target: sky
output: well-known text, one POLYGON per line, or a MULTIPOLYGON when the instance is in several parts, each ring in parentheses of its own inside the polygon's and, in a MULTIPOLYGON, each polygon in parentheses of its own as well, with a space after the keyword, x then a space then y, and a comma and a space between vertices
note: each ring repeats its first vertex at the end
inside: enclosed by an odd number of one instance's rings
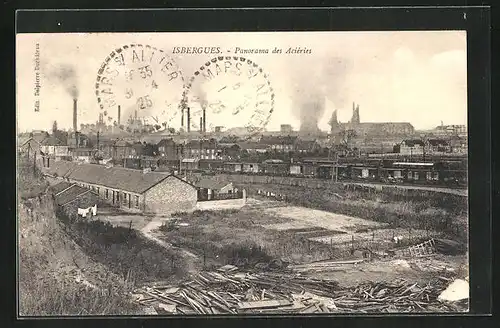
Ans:
MULTIPOLYGON (((184 33, 107 33, 31 34, 18 34, 16 47, 17 123, 19 132, 37 129, 50 129, 55 119, 60 128, 72 128, 72 99, 76 91, 78 99, 78 123, 96 123, 100 112, 95 86, 99 68, 112 51, 128 44, 141 44, 162 49, 173 61, 177 70, 183 73, 185 83, 206 62, 218 55, 173 53, 174 47, 220 47, 225 55, 245 57, 262 68, 261 81, 268 81, 274 95, 274 110, 267 125, 267 130, 278 130, 281 124, 290 124, 297 130, 306 119, 312 118, 322 130, 328 130, 331 114, 336 108, 339 121, 346 122, 351 118, 353 101, 359 105, 361 122, 410 122, 417 129, 429 129, 441 124, 467 124, 467 80, 466 31, 403 31, 397 32, 264 32, 184 33), (237 47, 241 49, 270 49, 268 54, 234 54, 237 47), (289 47, 307 49, 307 53, 293 54, 284 53, 289 47), (35 67, 37 59, 39 63, 38 77, 39 95, 35 95, 36 76, 35 67), (274 48, 284 49, 282 54, 271 53, 274 48)), ((241 77, 222 76, 205 83, 201 77, 194 80, 192 90, 199 95, 198 88, 209 98, 207 102, 222 102, 229 109, 218 114, 207 114, 214 123, 228 127, 243 126, 255 109, 250 105, 236 115, 233 109, 246 94, 229 93, 223 97, 214 90, 238 82, 241 77)), ((154 81, 159 84, 152 102, 176 103, 181 98, 183 84, 171 82, 164 76, 154 81)), ((122 120, 133 113, 131 101, 123 99, 122 120)), ((116 84, 112 90, 122 97, 127 85, 116 84)), ((258 83, 247 87, 250 93, 256 93, 258 83)), ((170 106, 165 115, 171 117, 177 109, 170 106)), ((137 94, 143 92, 143 86, 132 85, 137 94)), ((161 66, 155 66, 153 74, 158 77, 161 66)), ((138 116, 157 114, 140 112, 138 116)))

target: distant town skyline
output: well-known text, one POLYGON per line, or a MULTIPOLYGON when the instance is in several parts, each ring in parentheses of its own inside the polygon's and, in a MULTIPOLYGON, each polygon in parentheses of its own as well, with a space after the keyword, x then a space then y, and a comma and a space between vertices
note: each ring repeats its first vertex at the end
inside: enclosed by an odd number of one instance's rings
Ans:
MULTIPOLYGON (((95 92, 96 75, 105 58, 114 50, 126 44, 138 43, 163 49, 177 63, 187 79, 208 60, 216 55, 173 53, 174 47, 219 47, 228 52, 240 49, 270 49, 268 54, 230 54, 252 59, 267 74, 275 95, 274 111, 267 127, 270 131, 279 130, 281 124, 289 124, 297 131, 305 115, 316 115, 318 127, 325 132, 329 130, 328 122, 335 108, 339 122, 347 122, 351 118, 353 101, 359 105, 361 122, 409 122, 418 130, 428 130, 440 125, 467 125, 467 76, 466 35, 464 31, 417 31, 413 32, 330 32, 156 33, 17 34, 16 64, 17 86, 17 122, 19 131, 50 130, 55 119, 60 128, 68 129, 72 127, 72 98, 67 80, 54 80, 49 73, 54 69, 62 66, 71 68, 78 97, 78 125, 96 123, 100 112, 95 92), (272 54, 273 48, 306 50, 299 54, 272 54), (316 111, 304 110, 305 104, 311 100, 325 103, 316 111), (39 85, 39 96, 33 94, 37 81, 39 85), (39 112, 34 111, 36 100, 39 100, 39 112), (35 73, 35 65, 39 65, 38 82, 35 73), (39 63, 34 57, 38 48, 39 63)), ((228 114, 224 119, 226 128, 242 126, 246 123, 228 114)), ((178 93, 178 89, 164 92, 178 93)), ((126 114, 121 123, 129 119, 126 114)))

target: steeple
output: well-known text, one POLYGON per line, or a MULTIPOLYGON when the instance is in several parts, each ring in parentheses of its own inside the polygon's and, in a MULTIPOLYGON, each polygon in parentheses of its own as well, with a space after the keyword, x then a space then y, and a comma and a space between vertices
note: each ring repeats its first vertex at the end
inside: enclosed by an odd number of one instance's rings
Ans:
POLYGON ((338 110, 334 110, 331 117, 330 122, 329 120, 329 125, 334 126, 332 125, 336 125, 338 124, 337 111, 338 110))
POLYGON ((338 132, 339 126, 339 124, 337 114, 337 110, 334 110, 332 114, 331 118, 329 122, 329 124, 331 128, 331 133, 334 133, 338 132))
POLYGON ((353 101, 353 112, 352 117, 350 123, 353 124, 358 124, 360 123, 359 110, 359 105, 356 105, 353 101))

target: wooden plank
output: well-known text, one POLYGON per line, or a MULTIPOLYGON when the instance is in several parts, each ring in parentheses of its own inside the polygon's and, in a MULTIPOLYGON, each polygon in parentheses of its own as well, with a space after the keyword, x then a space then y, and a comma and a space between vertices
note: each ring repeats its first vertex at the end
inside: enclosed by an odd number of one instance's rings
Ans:
POLYGON ((287 300, 268 300, 266 301, 261 301, 239 302, 237 306, 241 309, 254 309, 269 308, 273 308, 283 306, 287 306, 292 304, 293 303, 287 300))
POLYGON ((177 312, 176 309, 177 308, 176 305, 167 304, 161 303, 160 304, 159 302, 158 307, 165 311, 169 313, 175 313, 177 312))

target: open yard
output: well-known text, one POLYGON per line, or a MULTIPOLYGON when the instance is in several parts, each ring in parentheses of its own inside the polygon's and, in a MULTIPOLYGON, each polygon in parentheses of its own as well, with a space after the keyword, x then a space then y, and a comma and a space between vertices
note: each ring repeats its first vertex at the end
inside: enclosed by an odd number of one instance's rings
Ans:
POLYGON ((301 207, 292 206, 264 209, 264 215, 277 216, 281 218, 287 218, 289 222, 284 224, 272 225, 265 225, 266 228, 281 230, 288 230, 287 223, 291 228, 310 227, 320 227, 331 230, 337 231, 348 232, 353 230, 365 228, 366 229, 375 228, 384 225, 380 223, 344 215, 331 213, 329 212, 301 207))

